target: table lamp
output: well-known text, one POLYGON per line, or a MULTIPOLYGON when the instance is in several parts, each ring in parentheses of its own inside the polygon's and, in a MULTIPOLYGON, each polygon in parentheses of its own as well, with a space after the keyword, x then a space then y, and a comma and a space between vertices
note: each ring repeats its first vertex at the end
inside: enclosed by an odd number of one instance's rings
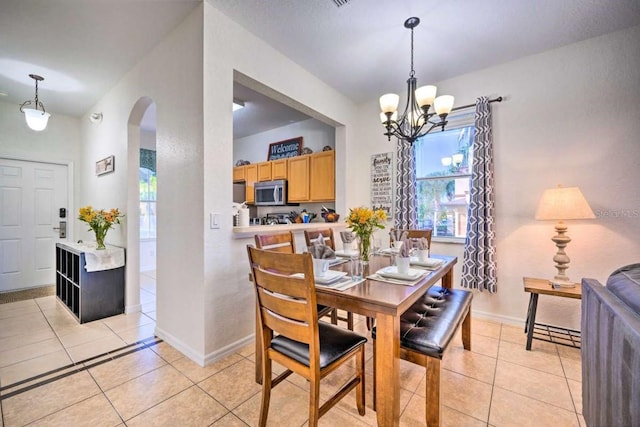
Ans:
POLYGON ((572 239, 566 234, 567 228, 563 220, 582 219, 594 219, 595 215, 578 187, 563 188, 560 184, 557 188, 549 189, 545 190, 541 198, 535 217, 538 220, 557 220, 555 228, 557 234, 551 239, 556 245, 558 249, 556 254, 553 258, 557 272, 552 283, 560 285, 567 285, 571 283, 566 273, 570 260, 564 250, 567 245, 572 239))

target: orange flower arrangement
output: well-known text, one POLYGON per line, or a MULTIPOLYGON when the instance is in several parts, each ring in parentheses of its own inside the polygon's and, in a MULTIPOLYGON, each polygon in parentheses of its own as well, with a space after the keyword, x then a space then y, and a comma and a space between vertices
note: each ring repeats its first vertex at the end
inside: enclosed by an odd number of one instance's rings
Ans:
POLYGON ((385 222, 387 218, 386 213, 382 210, 373 210, 367 207, 357 207, 350 210, 347 220, 348 227, 355 233, 359 240, 360 256, 363 261, 369 261, 369 253, 372 234, 376 228, 383 229, 385 228, 384 222, 385 222))
POLYGON ((104 240, 108 230, 112 228, 114 224, 120 224, 120 218, 125 216, 116 208, 107 211, 103 210, 94 210, 91 205, 80 208, 78 219, 89 224, 91 230, 93 230, 95 234, 97 245, 97 249, 105 249, 104 240))

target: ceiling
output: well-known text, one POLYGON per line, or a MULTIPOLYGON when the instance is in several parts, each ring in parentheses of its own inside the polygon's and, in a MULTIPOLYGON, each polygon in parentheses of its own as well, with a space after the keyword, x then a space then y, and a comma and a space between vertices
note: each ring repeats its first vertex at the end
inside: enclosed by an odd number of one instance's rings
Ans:
MULTIPOLYGON (((437 0, 353 0, 338 8, 332 0, 206 0, 225 14, 276 48, 328 84, 358 103, 375 99, 382 93, 403 91, 409 71, 410 32, 402 26, 406 18, 417 15, 423 21, 415 30, 415 71, 420 85, 435 82, 592 37, 640 24, 640 1, 636 0, 437 0)), ((0 101, 19 104, 34 97, 34 84, 27 74, 36 73, 45 77, 39 88, 40 99, 49 112, 79 116, 86 113, 143 56, 185 18, 202 1, 198 0, 1 0, 0 5, 0 93, 0 101)), ((259 122, 258 113, 247 108, 238 112, 249 117, 248 123, 259 122)), ((275 113, 277 123, 301 120, 294 114, 290 119, 275 113)), ((262 98, 253 105, 267 108, 268 99, 262 98)), ((237 87, 236 97, 242 99, 242 89, 237 87)))

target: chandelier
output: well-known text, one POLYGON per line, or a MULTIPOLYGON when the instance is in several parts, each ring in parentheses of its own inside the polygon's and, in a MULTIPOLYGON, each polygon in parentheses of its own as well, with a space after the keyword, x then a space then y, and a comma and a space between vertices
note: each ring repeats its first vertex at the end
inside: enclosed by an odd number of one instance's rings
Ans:
POLYGON ((38 82, 44 80, 44 78, 35 74, 29 74, 30 77, 35 80, 35 101, 28 100, 20 105, 20 111, 24 113, 27 124, 33 131, 41 131, 46 128, 50 114, 46 112, 43 104, 38 100, 38 82), (23 108, 32 104, 34 108, 23 108), (40 107, 41 110, 37 109, 40 107))
POLYGON ((417 80, 415 76, 413 55, 414 49, 413 29, 420 24, 420 18, 412 17, 405 21, 404 26, 411 30, 411 69, 407 85, 407 101, 404 112, 399 119, 397 109, 399 101, 399 95, 393 93, 385 94, 380 97, 380 105, 382 112, 380 116, 381 121, 386 130, 385 134, 390 142, 392 136, 412 143, 417 139, 427 134, 436 127, 445 128, 447 115, 451 112, 455 98, 449 94, 436 97, 437 87, 430 85, 417 88, 417 80), (429 111, 432 105, 434 111, 429 111))

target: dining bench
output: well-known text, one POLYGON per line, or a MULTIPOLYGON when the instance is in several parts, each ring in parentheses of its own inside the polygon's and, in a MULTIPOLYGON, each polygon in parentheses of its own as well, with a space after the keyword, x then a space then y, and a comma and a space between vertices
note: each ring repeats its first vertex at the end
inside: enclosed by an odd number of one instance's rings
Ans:
MULTIPOLYGON (((462 324, 462 342, 465 350, 471 350, 471 303, 473 295, 470 291, 434 286, 400 316, 400 355, 401 359, 424 366, 426 370, 426 426, 439 426, 441 421, 440 380, 441 361, 448 345, 458 329, 462 324)), ((375 349, 376 327, 372 331, 374 350, 374 366, 375 368, 375 349)), ((376 391, 374 387, 373 401, 375 406, 376 398, 376 391)), ((374 385, 376 373, 374 369, 374 385)))

